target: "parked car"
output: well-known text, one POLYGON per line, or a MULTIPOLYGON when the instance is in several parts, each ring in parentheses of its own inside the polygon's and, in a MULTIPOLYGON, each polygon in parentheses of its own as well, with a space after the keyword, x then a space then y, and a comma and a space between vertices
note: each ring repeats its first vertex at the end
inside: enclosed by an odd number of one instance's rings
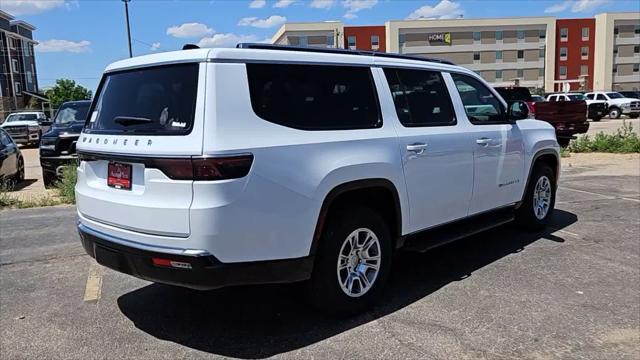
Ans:
POLYGON ((539 229, 548 223, 554 206, 560 160, 553 126, 528 118, 527 105, 519 101, 508 103, 473 71, 442 61, 332 49, 309 49, 260 44, 244 45, 239 49, 198 49, 149 55, 115 62, 106 68, 77 146, 80 161, 76 189, 79 229, 85 251, 104 266, 151 281, 202 289, 242 284, 304 281, 313 304, 332 313, 355 313, 378 299, 389 275, 395 249, 422 251, 515 219, 525 229, 539 229))
POLYGON ((0 126, 2 128, 9 134, 16 143, 28 145, 37 145, 43 132, 43 126, 46 131, 51 124, 48 120, 43 112, 20 112, 10 114, 0 126))
POLYGON ((617 92, 590 92, 585 94, 588 99, 593 100, 606 101, 608 108, 610 118, 617 119, 623 114, 628 116, 631 118, 638 118, 640 115, 640 100, 628 98, 617 92))
POLYGON ((58 180, 64 167, 77 162, 76 145, 78 138, 86 120, 89 107, 91 102, 87 100, 64 102, 57 112, 50 130, 42 136, 39 151, 44 184, 48 186, 58 180))
POLYGON ((4 182, 7 180, 12 180, 16 182, 20 182, 24 179, 25 175, 24 160, 20 150, 17 145, 8 133, 4 129, 0 128, 0 182, 4 182))
POLYGON ((529 108, 529 117, 548 122, 555 127, 557 139, 560 145, 564 147, 568 145, 571 139, 575 138, 576 134, 587 133, 589 126, 587 119, 587 106, 585 100, 579 100, 566 102, 535 102, 531 101, 531 95, 528 89, 524 87, 496 87, 496 90, 508 101, 515 101, 519 100, 527 103, 529 108))
POLYGON ((586 96, 581 93, 559 93, 553 94, 547 96, 547 101, 553 102, 574 101, 585 101, 587 105, 588 109, 587 117, 593 121, 600 121, 602 117, 606 116, 608 113, 607 105, 605 101, 588 99, 586 96))
POLYGON ((640 99, 640 91, 619 91, 620 94, 627 98, 636 99, 640 99))

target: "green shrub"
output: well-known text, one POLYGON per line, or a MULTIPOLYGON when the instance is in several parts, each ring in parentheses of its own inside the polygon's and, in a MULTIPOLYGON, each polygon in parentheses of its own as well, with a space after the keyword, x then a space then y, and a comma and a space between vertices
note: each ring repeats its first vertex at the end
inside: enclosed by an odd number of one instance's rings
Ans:
POLYGON ((56 189, 58 189, 60 197, 67 203, 75 203, 75 187, 77 180, 77 174, 76 167, 78 167, 74 164, 64 168, 62 172, 61 180, 55 184, 56 189))
POLYGON ((607 134, 600 132, 592 137, 588 135, 581 136, 571 142, 568 148, 569 151, 577 153, 584 152, 628 153, 640 153, 640 138, 637 132, 634 131, 632 125, 623 121, 622 127, 614 134, 607 134))

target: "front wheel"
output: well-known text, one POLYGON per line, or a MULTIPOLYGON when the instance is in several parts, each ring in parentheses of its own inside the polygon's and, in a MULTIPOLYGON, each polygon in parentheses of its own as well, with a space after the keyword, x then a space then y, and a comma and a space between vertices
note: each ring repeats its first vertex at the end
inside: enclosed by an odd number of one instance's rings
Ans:
POLYGON ((354 206, 354 207, 335 212, 329 220, 321 238, 312 276, 307 285, 307 294, 311 303, 322 311, 339 315, 351 315, 362 311, 380 298, 391 267, 392 249, 390 232, 385 220, 376 212, 366 207, 354 206))
POLYGON ((534 168, 527 187, 525 196, 522 204, 516 211, 516 222, 521 226, 530 230, 538 230, 544 227, 548 223, 555 206, 556 190, 556 178, 553 170, 548 164, 537 164, 534 168))
POLYGON ((616 107, 611 107, 609 111, 609 118, 612 119, 619 119, 621 115, 621 110, 616 107))
POLYGON ((21 156, 18 160, 17 165, 17 171, 15 177, 15 181, 17 185, 19 183, 25 180, 25 173, 24 162, 22 157, 21 156))

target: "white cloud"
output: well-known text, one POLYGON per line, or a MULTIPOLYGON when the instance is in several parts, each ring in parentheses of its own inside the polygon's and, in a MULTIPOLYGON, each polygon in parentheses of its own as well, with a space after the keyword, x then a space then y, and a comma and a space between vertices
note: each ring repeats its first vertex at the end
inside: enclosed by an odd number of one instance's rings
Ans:
POLYGON ((66 1, 62 0, 2 0, 0 3, 0 10, 4 11, 16 16, 25 15, 34 15, 64 6, 66 1))
POLYGON ((373 8, 378 2, 378 0, 344 0, 342 3, 347 10, 344 17, 348 19, 352 19, 357 18, 356 13, 362 10, 373 8))
MULTIPOLYGON (((258 42, 258 38, 254 35, 239 35, 231 33, 219 33, 211 36, 202 38, 197 44, 200 47, 206 48, 219 47, 235 47, 237 43, 246 42, 258 42)), ((263 42, 266 40, 262 40, 259 42, 263 42)))
POLYGON ((579 1, 575 1, 571 8, 571 11, 575 13, 576 12, 583 12, 593 10, 609 2, 609 0, 577 0, 579 1))
POLYGON ((441 0, 439 3, 432 7, 427 5, 421 7, 412 12, 407 18, 408 20, 425 19, 452 19, 457 18, 464 14, 464 12, 461 7, 459 3, 448 0, 441 0))
POLYGON ((214 30, 208 27, 204 24, 193 22, 195 23, 185 23, 180 25, 169 27, 166 32, 166 34, 178 38, 188 38, 201 37, 213 34, 214 30))
POLYGON ((41 41, 35 46, 35 50, 42 53, 49 52, 63 52, 80 53, 89 51, 91 42, 86 40, 79 41, 77 42, 66 40, 50 39, 52 40, 47 40, 41 41))
POLYGON ((296 0, 279 0, 272 6, 275 8, 285 8, 296 2, 296 0))
POLYGON ((161 43, 157 42, 155 42, 151 44, 150 50, 154 51, 158 50, 161 46, 161 43))
POLYGON ((274 15, 264 19, 260 19, 256 17, 246 17, 241 19, 238 23, 239 26, 250 26, 260 28, 269 28, 280 25, 287 21, 285 16, 274 15))
POLYGON ((336 1, 334 0, 312 0, 309 6, 313 8, 322 9, 329 9, 334 6, 336 1))
POLYGON ((266 0, 252 0, 249 6, 251 8, 263 8, 266 4, 266 0))
POLYGON ((565 2, 557 3, 544 9, 545 14, 546 13, 555 13, 562 12, 568 9, 571 5, 571 1, 563 1, 565 2))

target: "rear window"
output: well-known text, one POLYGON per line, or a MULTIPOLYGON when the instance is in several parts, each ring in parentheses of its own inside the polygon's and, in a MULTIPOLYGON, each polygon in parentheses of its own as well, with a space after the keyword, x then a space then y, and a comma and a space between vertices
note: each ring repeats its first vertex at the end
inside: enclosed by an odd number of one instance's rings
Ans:
POLYGON ((130 133, 152 135, 181 135, 188 134, 191 130, 193 125, 197 93, 198 72, 199 64, 190 64, 171 65, 133 70, 108 74, 103 79, 97 94, 94 107, 85 127, 85 131, 91 133, 130 133))
POLYGON ((62 105, 58 111, 54 120, 54 123, 59 124, 63 124, 82 121, 86 120, 90 104, 89 101, 85 103, 67 103, 62 105))
POLYGON ((260 64, 246 64, 247 68, 252 108, 259 117, 267 121, 288 127, 305 130, 327 130, 376 128, 382 125, 372 76, 369 67, 352 67, 321 65, 260 64))
POLYGON ((501 87, 496 87, 495 89, 501 96, 504 100, 508 102, 517 101, 531 101, 531 94, 527 88, 519 87, 513 87, 509 88, 501 87))

